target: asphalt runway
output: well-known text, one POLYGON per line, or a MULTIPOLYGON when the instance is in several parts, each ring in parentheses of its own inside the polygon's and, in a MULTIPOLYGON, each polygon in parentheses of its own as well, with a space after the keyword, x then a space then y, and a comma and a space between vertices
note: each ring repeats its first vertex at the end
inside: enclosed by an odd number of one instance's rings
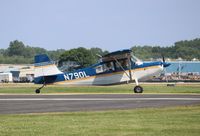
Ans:
POLYGON ((186 105, 200 105, 200 95, 185 95, 175 94, 171 95, 163 94, 128 94, 96 94, 74 95, 43 95, 0 95, 0 114, 9 114, 34 113, 57 112, 82 111, 100 111, 104 110, 125 109, 145 108, 158 107, 168 107, 186 105))

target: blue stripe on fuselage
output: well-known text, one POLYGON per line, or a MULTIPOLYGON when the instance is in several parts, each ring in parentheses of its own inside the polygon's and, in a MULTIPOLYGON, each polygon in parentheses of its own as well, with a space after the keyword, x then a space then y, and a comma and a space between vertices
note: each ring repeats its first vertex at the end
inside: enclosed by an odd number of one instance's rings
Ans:
POLYGON ((72 72, 68 72, 64 73, 66 81, 67 80, 72 80, 82 78, 86 78, 87 77, 96 75, 96 72, 94 68, 92 67, 87 67, 89 68, 85 68, 77 70, 72 72))

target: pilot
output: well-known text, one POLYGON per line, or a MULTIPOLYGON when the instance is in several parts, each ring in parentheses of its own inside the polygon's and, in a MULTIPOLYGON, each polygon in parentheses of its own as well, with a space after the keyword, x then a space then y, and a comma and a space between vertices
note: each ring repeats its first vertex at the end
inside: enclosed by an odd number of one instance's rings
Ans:
POLYGON ((112 66, 110 62, 106 64, 106 71, 112 71, 112 69, 113 71, 112 66))
POLYGON ((121 62, 121 66, 124 68, 128 68, 128 60, 126 60, 128 59, 124 60, 121 62))

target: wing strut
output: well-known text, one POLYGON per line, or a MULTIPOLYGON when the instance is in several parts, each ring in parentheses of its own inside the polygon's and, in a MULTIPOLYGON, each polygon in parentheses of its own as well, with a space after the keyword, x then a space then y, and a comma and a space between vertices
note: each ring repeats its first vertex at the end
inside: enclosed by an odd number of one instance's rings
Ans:
POLYGON ((129 55, 128 60, 128 65, 129 69, 130 81, 132 81, 132 77, 131 68, 131 60, 129 55))
POLYGON ((131 72, 130 59, 129 62, 129 74, 128 74, 121 64, 119 62, 114 56, 113 58, 117 63, 120 67, 125 73, 130 80, 131 82, 132 78, 131 72))

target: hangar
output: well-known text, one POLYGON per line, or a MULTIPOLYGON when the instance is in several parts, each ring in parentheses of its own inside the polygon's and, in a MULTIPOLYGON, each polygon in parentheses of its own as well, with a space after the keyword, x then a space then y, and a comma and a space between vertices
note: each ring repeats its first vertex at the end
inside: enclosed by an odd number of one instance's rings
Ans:
MULTIPOLYGON (((1 76, 6 75, 5 73, 7 73, 7 76, 8 75, 12 75, 12 81, 10 77, 9 83, 10 82, 32 82, 34 78, 34 66, 30 64, 0 64, 0 73, 4 73, 5 74, 1 74, 3 75, 1 76), (9 73, 11 74, 9 74, 8 73, 9 73)), ((1 83, 1 79, 0 81, 1 83)))

